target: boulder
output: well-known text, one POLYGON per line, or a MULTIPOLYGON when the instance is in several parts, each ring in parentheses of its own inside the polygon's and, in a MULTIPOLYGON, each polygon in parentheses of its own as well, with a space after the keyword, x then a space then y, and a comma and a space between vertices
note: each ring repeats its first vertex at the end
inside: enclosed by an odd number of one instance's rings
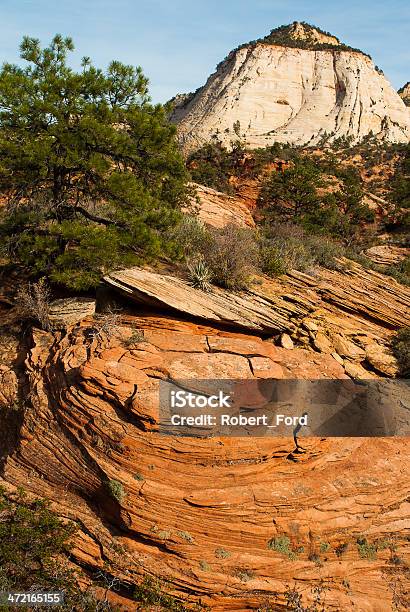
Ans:
POLYGON ((315 347, 319 352, 326 353, 332 353, 334 350, 334 348, 328 337, 322 332, 318 332, 315 337, 313 343, 315 347))
POLYGON ((62 328, 76 324, 86 318, 95 314, 96 303, 94 299, 88 298, 71 297, 69 298, 57 299, 50 304, 49 318, 53 328, 62 328))
POLYGON ((359 360, 364 359, 366 354, 364 350, 356 344, 347 338, 342 334, 332 334, 332 342, 335 349, 338 354, 344 357, 348 358, 352 360, 359 360))
POLYGON ((367 344, 365 353, 367 362, 376 370, 381 373, 392 377, 396 376, 398 372, 398 364, 396 359, 390 351, 384 346, 376 343, 367 344))
POLYGON ((282 333, 280 339, 280 343, 283 348, 290 350, 294 348, 294 344, 293 341, 289 335, 285 333, 282 333))

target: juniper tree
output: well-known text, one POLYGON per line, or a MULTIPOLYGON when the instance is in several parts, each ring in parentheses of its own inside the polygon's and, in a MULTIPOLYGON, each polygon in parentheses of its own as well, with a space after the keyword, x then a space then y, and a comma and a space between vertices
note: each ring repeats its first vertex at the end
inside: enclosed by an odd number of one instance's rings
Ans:
POLYGON ((0 224, 0 237, 10 258, 31 268, 34 274, 46 275, 53 281, 74 289, 86 289, 97 284, 102 273, 116 266, 125 265, 156 255, 167 247, 166 231, 178 221, 180 208, 187 198, 185 168, 175 140, 175 128, 168 123, 166 106, 152 104, 148 94, 148 82, 141 69, 113 61, 105 71, 94 67, 89 58, 83 58, 80 71, 73 70, 67 63, 67 56, 74 48, 72 40, 56 35, 48 48, 42 49, 38 40, 25 37, 21 45, 21 58, 27 62, 23 67, 6 63, 0 71, 0 189, 7 197, 7 207, 0 224))

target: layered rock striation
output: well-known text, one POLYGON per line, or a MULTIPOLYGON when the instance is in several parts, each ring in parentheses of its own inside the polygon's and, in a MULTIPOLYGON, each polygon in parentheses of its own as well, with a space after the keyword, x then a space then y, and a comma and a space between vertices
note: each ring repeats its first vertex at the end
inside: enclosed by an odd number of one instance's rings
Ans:
MULTIPOLYGON (((215 376, 256 380, 267 373, 274 378, 344 378, 343 367, 330 355, 277 347, 260 337, 223 331, 213 326, 178 320, 174 316, 126 315, 114 334, 89 334, 95 323, 91 318, 63 332, 34 332, 27 360, 27 375, 30 388, 29 403, 23 413, 16 444, 3 459, 6 487, 24 486, 27 492, 51 498, 56 512, 80 525, 71 559, 91 573, 104 569, 132 587, 146 574, 164 578, 177 595, 209 605, 212 610, 287 609, 285 593, 289 585, 296 586, 306 602, 313 602, 312 587, 321 584, 326 588, 326 609, 383 612, 409 588, 406 566, 408 555, 408 439, 304 439, 304 453, 297 455, 292 438, 181 438, 162 435, 154 430, 158 417, 158 386, 161 380, 215 376), (131 340, 136 327, 144 336, 131 340), (117 482, 115 497, 110 490, 111 481, 117 482)), ((135 602, 121 600, 126 610, 135 610, 135 602)))

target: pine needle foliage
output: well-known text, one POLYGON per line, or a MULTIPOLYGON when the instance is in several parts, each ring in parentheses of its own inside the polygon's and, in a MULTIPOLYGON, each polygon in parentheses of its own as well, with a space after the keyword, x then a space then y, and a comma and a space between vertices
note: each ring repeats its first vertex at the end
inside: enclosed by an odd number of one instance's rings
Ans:
POLYGON ((20 47, 21 57, 27 64, 23 67, 7 63, 0 70, 0 190, 8 196, 6 211, 0 220, 0 239, 9 258, 28 267, 35 274, 75 290, 84 290, 97 285, 102 274, 116 267, 127 265, 158 256, 167 250, 166 233, 179 219, 181 205, 187 202, 186 171, 175 140, 175 127, 167 122, 167 108, 150 102, 147 79, 140 68, 113 61, 105 71, 95 67, 88 58, 83 58, 81 70, 76 72, 67 63, 68 54, 74 50, 73 40, 56 35, 48 47, 42 49, 37 39, 25 37, 20 47))

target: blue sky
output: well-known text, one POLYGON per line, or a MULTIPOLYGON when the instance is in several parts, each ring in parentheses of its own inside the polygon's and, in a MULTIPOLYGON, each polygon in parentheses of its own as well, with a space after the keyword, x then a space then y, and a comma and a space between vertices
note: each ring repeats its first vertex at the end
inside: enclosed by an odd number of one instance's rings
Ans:
POLYGON ((56 32, 72 36, 77 47, 71 63, 76 66, 83 55, 90 56, 96 65, 103 67, 112 59, 141 66, 150 80, 150 90, 154 101, 165 101, 177 93, 192 91, 203 84, 216 65, 233 48, 239 44, 263 36, 276 26, 298 20, 309 21, 338 36, 344 42, 369 52, 396 88, 410 80, 410 0, 340 0, 336 2, 327 0, 98 0, 0 0, 0 61, 18 61, 18 44, 24 34, 36 37, 46 44, 56 32))

